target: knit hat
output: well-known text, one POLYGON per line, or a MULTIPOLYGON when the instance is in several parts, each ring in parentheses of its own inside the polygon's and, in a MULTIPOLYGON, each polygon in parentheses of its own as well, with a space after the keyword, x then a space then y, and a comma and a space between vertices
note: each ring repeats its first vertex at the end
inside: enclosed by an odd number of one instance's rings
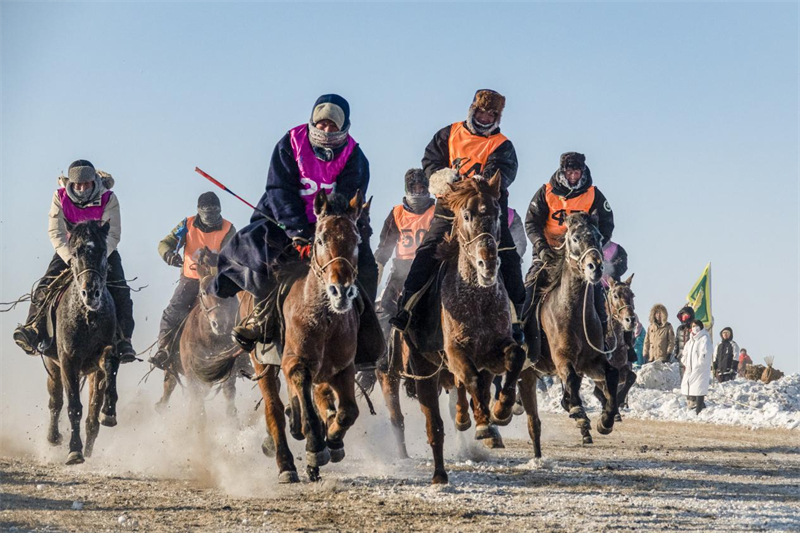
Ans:
POLYGON ((71 183, 83 183, 95 181, 97 173, 92 163, 86 160, 76 160, 69 166, 68 173, 68 181, 71 183))
POLYGON ((197 208, 200 209, 215 208, 221 208, 220 200, 217 195, 213 192, 209 191, 204 193, 199 196, 198 201, 197 208))
POLYGON ((565 152, 560 157, 560 168, 562 171, 567 169, 584 170, 585 168, 585 155, 577 152, 565 152))
POLYGON ((476 109, 480 109, 486 111, 495 111, 499 118, 505 106, 505 97, 496 91, 489 89, 480 89, 475 93, 471 108, 476 109))
POLYGON ((315 103, 312 113, 311 123, 315 124, 323 120, 330 120, 336 124, 340 131, 342 131, 349 127, 349 120, 350 110, 348 102, 341 96, 334 94, 327 94, 319 97, 315 103))
POLYGON ((429 181, 423 170, 418 168, 413 168, 408 170, 405 174, 405 192, 408 193, 411 189, 413 185, 418 184, 422 184, 426 190, 429 188, 429 181))

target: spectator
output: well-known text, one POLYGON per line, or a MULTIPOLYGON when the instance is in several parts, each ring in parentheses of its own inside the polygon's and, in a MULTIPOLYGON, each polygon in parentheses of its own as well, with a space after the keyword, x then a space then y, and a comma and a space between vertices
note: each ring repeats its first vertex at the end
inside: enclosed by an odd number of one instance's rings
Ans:
POLYGON ((682 359, 683 348, 691 337, 691 324, 694 319, 694 311, 692 307, 687 305, 678 312, 677 317, 680 323, 675 332, 676 337, 674 358, 680 362, 681 373, 683 373, 685 365, 682 359))
POLYGON ((708 392, 711 369, 711 360, 713 347, 711 337, 700 320, 693 320, 691 324, 691 336, 684 346, 681 359, 685 367, 681 385, 681 392, 687 396, 687 404, 689 408, 694 410, 697 414, 705 408, 704 399, 708 392))
POLYGON ((637 355, 637 364, 641 367, 645 361, 643 355, 643 351, 646 334, 645 330, 640 321, 637 320, 636 335, 634 345, 634 349, 637 355))
POLYGON ((738 363, 736 355, 739 351, 739 347, 733 339, 733 330, 729 327, 724 327, 720 333, 722 341, 716 346, 714 354, 713 367, 712 367, 714 375, 720 383, 733 380, 736 374, 738 363))
POLYGON ((738 362, 738 367, 737 372, 740 377, 744 377, 746 370, 747 366, 752 365, 753 361, 747 353, 746 349, 742 348, 739 355, 738 362))
POLYGON ((675 350, 675 333, 672 325, 668 320, 668 314, 664 304, 655 304, 651 310, 649 318, 650 322, 644 341, 643 356, 645 363, 656 361, 669 362, 675 350))

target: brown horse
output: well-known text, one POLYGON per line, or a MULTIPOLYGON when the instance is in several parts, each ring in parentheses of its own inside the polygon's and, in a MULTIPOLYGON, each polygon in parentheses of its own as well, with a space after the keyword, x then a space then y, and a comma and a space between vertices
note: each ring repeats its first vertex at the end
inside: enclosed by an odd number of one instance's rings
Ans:
POLYGON ((489 181, 481 178, 463 180, 451 186, 451 191, 441 199, 454 214, 452 233, 440 247, 440 254, 445 261, 445 270, 441 279, 439 311, 444 341, 443 353, 433 351, 421 352, 412 347, 409 362, 416 384, 416 390, 421 408, 426 417, 428 438, 434 457, 433 483, 448 483, 443 457, 444 429, 439 410, 439 394, 441 386, 446 386, 441 369, 446 368, 454 377, 459 397, 456 409, 456 424, 459 429, 469 427, 467 392, 471 395, 476 426, 475 439, 492 438, 497 432, 495 425, 506 425, 510 422, 516 397, 516 384, 525 359, 525 351, 512 338, 510 305, 504 285, 498 281, 498 244, 500 236, 500 215, 501 178, 498 171, 489 181), (505 378, 499 398, 490 413, 491 384, 494 376, 505 373, 505 378))
MULTIPOLYGON (((529 390, 536 380, 528 374, 558 375, 564 385, 563 407, 577 423, 586 444, 591 443, 590 421, 584 410, 580 395, 581 382, 584 375, 589 376, 606 393, 606 403, 596 429, 602 434, 611 433, 618 409, 616 392, 619 379, 619 371, 609 363, 606 355, 612 353, 603 349, 602 325, 594 306, 594 286, 602 279, 603 259, 600 234, 591 217, 585 213, 575 213, 567 217, 565 239, 555 264, 546 267, 548 285, 539 309, 542 327, 547 341, 542 343, 541 355, 534 368, 523 371, 523 400, 535 394, 535 389, 529 390)), ((530 329, 538 322, 529 319, 526 323, 526 338, 535 339, 538 333, 530 329)), ((537 425, 535 440, 539 441, 541 426, 537 425)))
MULTIPOLYGON (((216 273, 217 256, 206 247, 201 251, 194 266, 200 278, 200 285, 197 300, 180 331, 179 346, 180 357, 165 372, 163 394, 156 406, 159 411, 165 408, 181 374, 186 375, 194 409, 204 413, 203 400, 212 386, 194 371, 201 359, 216 359, 221 355, 235 353, 238 349, 230 336, 237 317, 237 302, 233 299, 218 298, 207 291, 216 273)), ((236 373, 232 372, 220 385, 227 404, 227 412, 230 417, 236 417, 235 396, 236 373)))
MULTIPOLYGON (((360 317, 356 304, 358 293, 356 282, 360 235, 356 223, 362 211, 363 197, 359 191, 350 201, 335 193, 328 197, 322 190, 316 197, 313 205, 317 220, 310 265, 301 264, 281 307, 286 328, 281 366, 288 385, 291 433, 296 439, 306 439, 307 470, 310 480, 319 480, 319 468, 330 461, 339 462, 345 458, 343 437, 359 415, 355 394, 355 358, 360 317)), ((266 455, 275 453, 279 471, 279 481, 286 483, 300 481, 285 433, 284 407, 279 395, 279 371, 277 366, 264 366, 251 354, 264 401, 267 426, 270 434, 261 446, 266 455)), ((235 359, 227 357, 205 367, 203 372, 207 378, 218 379, 230 372, 235 359)), ((252 310, 252 298, 244 298, 242 306, 244 310, 252 310)))
MULTIPOLYGON (((616 347, 609 359, 610 364, 619 371, 619 382, 617 400, 619 406, 625 405, 628 392, 635 382, 637 377, 628 359, 629 346, 624 340, 625 332, 633 332, 638 321, 634 306, 634 294, 630 288, 633 277, 633 273, 625 282, 617 282, 613 279, 609 279, 609 289, 606 301, 606 308, 610 321, 607 339, 607 345, 616 347)), ((594 394, 600 402, 605 408, 606 394, 599 384, 595 384, 594 394)), ((622 421, 621 416, 618 412, 615 416, 615 421, 622 421)))

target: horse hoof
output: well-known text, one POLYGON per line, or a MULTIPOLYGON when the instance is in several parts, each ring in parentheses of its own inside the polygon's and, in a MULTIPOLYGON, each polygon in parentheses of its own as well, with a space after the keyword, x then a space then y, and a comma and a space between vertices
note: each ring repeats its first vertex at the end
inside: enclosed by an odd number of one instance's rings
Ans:
POLYGON ((593 440, 591 436, 591 435, 586 434, 588 435, 584 435, 582 440, 583 444, 593 444, 593 440))
POLYGON ((480 440, 492 438, 493 435, 491 429, 491 425, 477 425, 476 428, 475 434, 474 436, 475 440, 480 440))
POLYGON ((164 402, 159 401, 155 405, 154 403, 154 408, 157 413, 162 415, 166 413, 168 409, 168 405, 164 402))
POLYGON ((296 471, 284 471, 279 474, 279 483, 283 484, 296 483, 300 481, 298 475, 296 471))
POLYGON ((611 433, 613 429, 613 425, 610 426, 612 427, 607 427, 603 425, 603 423, 602 418, 597 422, 596 427, 596 429, 599 433, 603 435, 607 435, 611 433))
POLYGON ((110 415, 105 415, 104 413, 100 413, 99 418, 99 422, 104 426, 109 427, 113 427, 117 425, 117 421, 116 416, 110 415))
POLYGON ((512 410, 512 414, 515 416, 519 416, 525 413, 524 408, 522 404, 520 403, 515 403, 515 404, 512 410))
POLYGON ((319 468, 317 467, 307 466, 307 474, 311 482, 317 482, 321 480, 321 477, 319 473, 319 468))
POLYGON ((267 435, 262 442, 261 449, 262 447, 262 453, 267 457, 274 457, 276 453, 276 449, 274 441, 271 436, 267 435))
POLYGON ((489 439, 485 439, 484 442, 485 447, 492 449, 504 449, 505 447, 502 437, 498 433, 498 435, 489 439))
POLYGON ((620 414, 618 414, 620 413, 616 414, 614 418, 615 422, 622 422, 622 418, 620 414))
POLYGON ((326 446, 322 451, 318 452, 306 452, 307 464, 311 467, 317 468, 326 465, 331 459, 331 455, 330 451, 326 446))
POLYGON ((471 420, 468 416, 465 421, 459 422, 458 418, 456 418, 455 423, 455 428, 459 431, 465 431, 471 427, 471 420))
POLYGON ((494 413, 494 412, 490 413, 490 418, 491 422, 497 426, 505 426, 509 425, 513 417, 513 413, 508 415, 508 417, 504 419, 497 418, 494 413))
POLYGON ((446 472, 443 472, 439 473, 435 473, 432 479, 432 484, 447 484, 449 483, 448 476, 446 472))
POLYGON ((58 433, 54 435, 49 435, 47 440, 50 445, 55 447, 61 445, 63 441, 63 438, 62 434, 58 433))
POLYGON ((68 456, 66 463, 66 465, 72 465, 81 464, 85 461, 84 457, 82 453, 78 451, 72 451, 68 456))
POLYGON ((337 448, 329 448, 330 454, 330 459, 332 463, 337 463, 342 461, 345 457, 345 451, 344 447, 336 449, 337 448))

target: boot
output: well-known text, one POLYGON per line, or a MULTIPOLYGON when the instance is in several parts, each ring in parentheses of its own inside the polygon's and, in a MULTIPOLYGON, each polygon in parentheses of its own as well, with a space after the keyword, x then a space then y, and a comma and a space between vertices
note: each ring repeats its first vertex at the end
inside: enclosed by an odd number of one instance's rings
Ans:
POLYGON ((148 361, 150 364, 163 371, 165 371, 168 365, 171 355, 166 349, 162 347, 151 357, 150 357, 148 361))
POLYGON ((512 336, 514 341, 521 346, 525 346, 525 337, 522 325, 523 305, 516 304, 514 305, 515 315, 515 319, 512 325, 512 336))
POLYGON ((137 354, 131 343, 131 339, 121 339, 117 344, 117 349, 120 359, 120 363, 127 363, 131 362, 136 361, 136 356, 137 354))
POLYGON ((233 328, 232 333, 233 340, 247 353, 252 352, 259 341, 268 344, 272 343, 272 335, 270 334, 268 339, 264 332, 264 321, 266 308, 265 301, 261 300, 255 307, 251 316, 249 317, 239 325, 233 328))
POLYGON ((406 309, 401 307, 398 311, 397 314, 389 319, 389 324, 394 328, 403 333, 405 333, 410 324, 411 318, 411 314, 406 309))
POLYGON ((20 325, 15 330, 13 334, 13 339, 18 346, 27 354, 33 356, 37 356, 37 349, 40 342, 40 338, 38 330, 35 325, 20 325))

